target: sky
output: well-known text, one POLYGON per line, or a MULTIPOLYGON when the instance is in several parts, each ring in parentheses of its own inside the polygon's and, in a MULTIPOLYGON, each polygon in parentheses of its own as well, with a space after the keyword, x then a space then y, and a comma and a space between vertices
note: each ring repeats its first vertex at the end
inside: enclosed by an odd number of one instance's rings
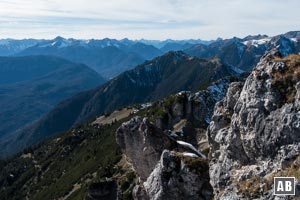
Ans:
POLYGON ((266 34, 271 36, 294 30, 300 30, 300 0, 264 0, 0 0, 0 38, 14 38, 18 39, 27 38, 44 38, 48 39, 53 38, 59 35, 68 38, 86 39, 95 38, 138 39, 198 39, 210 40, 219 37, 226 38, 230 38, 234 36, 241 37, 257 34, 266 34))

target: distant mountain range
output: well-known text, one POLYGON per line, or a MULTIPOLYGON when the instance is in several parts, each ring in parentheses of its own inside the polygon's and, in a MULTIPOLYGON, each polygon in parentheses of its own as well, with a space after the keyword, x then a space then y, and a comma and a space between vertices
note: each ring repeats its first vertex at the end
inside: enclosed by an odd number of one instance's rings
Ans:
POLYGON ((21 52, 17 54, 18 56, 31 55, 49 55, 61 57, 70 61, 79 63, 83 63, 89 66, 108 79, 112 78, 124 71, 128 70, 141 63, 148 59, 151 59, 162 54, 161 51, 152 46, 139 43, 124 43, 121 41, 108 39, 100 40, 88 40, 86 41, 70 39, 66 39, 58 37, 53 40, 45 41, 34 46, 28 48, 21 52))
POLYGON ((84 91, 103 84, 105 81, 100 75, 88 67, 82 64, 75 64, 69 61, 59 58, 48 56, 29 56, 25 57, 0 57, 0 122, 0 139, 19 129, 27 124, 39 118, 52 109, 54 105, 65 99, 70 97, 79 92, 84 91))
POLYGON ((195 40, 166 40, 162 41, 156 40, 132 40, 126 39, 118 40, 106 38, 99 40, 86 40, 66 39, 61 37, 57 37, 52 40, 11 40, 0 40, 0 55, 16 55, 20 56, 29 55, 49 55, 58 56, 71 61, 88 65, 108 80, 127 70, 131 69, 147 60, 150 60, 169 51, 178 51, 182 50, 186 53, 201 58, 211 58, 218 57, 226 64, 248 71, 252 69, 257 63, 262 55, 267 51, 279 46, 284 55, 295 52, 299 52, 299 32, 295 31, 272 37, 265 35, 248 36, 244 38, 233 38, 224 40, 220 38, 211 41, 195 40))
POLYGON ((12 153, 43 140, 53 134, 63 131, 103 113, 131 104, 152 101, 182 90, 191 90, 205 88, 212 82, 221 78, 251 70, 266 51, 276 48, 284 55, 300 52, 300 32, 295 31, 272 37, 264 35, 248 36, 244 38, 219 39, 215 41, 187 40, 178 41, 174 40, 158 41, 145 40, 133 41, 128 39, 118 40, 111 39, 95 40, 78 40, 59 37, 52 40, 25 40, 21 41, 7 40, 0 40, 0 44, 15 50, 6 53, 20 56, 31 55, 27 57, 21 57, 1 58, 0 63, 0 90, 2 97, 0 104, 3 108, 0 118, 4 122, 0 129, 6 136, 0 142, 3 147, 2 154, 12 153), (111 80, 102 86, 95 88, 106 81, 94 71, 104 75, 111 80), (75 96, 57 105, 55 104, 75 94, 75 96), (51 110, 55 106, 51 112, 37 120, 41 116, 51 110), (75 68, 63 68, 67 65, 71 65, 75 68), (76 94, 88 89, 93 89, 86 92, 76 94), (16 43, 19 48, 12 48, 16 43), (184 50, 176 52, 171 50, 184 50), (55 89, 50 89, 53 84, 55 89), (19 119, 15 123, 13 119, 19 119))
POLYGON ((0 56, 10 56, 18 53, 22 51, 27 48, 31 47, 43 41, 44 40, 26 39, 22 40, 6 39, 0 39, 0 56))
POLYGON ((258 62, 264 53, 274 48, 278 48, 283 55, 287 55, 292 53, 296 53, 300 52, 300 32, 296 31, 288 32, 288 33, 272 37, 269 37, 265 35, 248 36, 242 39, 236 37, 231 39, 221 40, 212 43, 208 45, 199 44, 195 45, 190 48, 185 50, 186 53, 202 58, 209 58, 216 57, 220 58, 223 62, 229 65, 248 71, 252 70, 253 68, 258 62))
POLYGON ((213 41, 191 40, 167 40, 163 41, 139 40, 131 40, 127 39, 119 40, 105 38, 101 40, 86 40, 66 39, 61 37, 57 37, 52 40, 14 40, 10 39, 6 40, 0 40, 0 56, 15 55, 19 56, 34 55, 49 55, 61 57, 74 62, 86 64, 95 70, 107 79, 111 79, 124 71, 131 69, 147 60, 150 60, 168 51, 181 50, 188 48, 195 44, 208 44, 213 41))
MULTIPOLYGON (((157 48, 161 49, 165 47, 167 45, 173 44, 182 45, 182 46, 188 44, 194 45, 197 44, 202 44, 207 45, 212 43, 216 41, 222 40, 222 38, 218 38, 215 40, 205 40, 197 39, 179 40, 174 40, 170 39, 164 40, 144 40, 146 39, 136 40, 139 42, 146 44, 155 46, 157 48)), ((175 50, 174 48, 173 50, 175 50)))
POLYGON ((17 131, 5 140, 0 143, 2 147, 1 154, 12 153, 36 143, 54 134, 67 130, 73 126, 86 121, 106 112, 109 112, 127 105, 155 100, 183 90, 193 90, 207 87, 210 83, 226 76, 231 76, 238 73, 229 66, 225 65, 218 59, 205 60, 190 56, 182 52, 170 52, 151 61, 148 61, 132 70, 125 72, 103 85, 95 89, 77 95, 59 104, 50 112, 39 120, 24 128, 17 131))

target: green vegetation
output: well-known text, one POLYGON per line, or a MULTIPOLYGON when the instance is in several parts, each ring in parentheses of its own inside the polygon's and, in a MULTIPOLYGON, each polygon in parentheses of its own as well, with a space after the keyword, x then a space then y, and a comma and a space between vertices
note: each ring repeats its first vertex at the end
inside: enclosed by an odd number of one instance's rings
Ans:
POLYGON ((147 118, 148 116, 152 122, 153 121, 156 119, 161 118, 167 125, 170 114, 172 117, 172 110, 173 106, 177 103, 184 105, 184 104, 187 100, 187 96, 184 94, 180 95, 171 95, 160 101, 155 102, 148 110, 147 114, 147 118))
MULTIPOLYGON (((69 197, 69 199, 83 199, 86 195, 91 184, 96 183, 106 177, 111 177, 119 172, 122 168, 113 168, 121 160, 121 153, 115 141, 115 132, 121 123, 129 119, 127 118, 112 125, 100 126, 85 125, 74 129, 60 136, 46 142, 34 149, 27 149, 24 154, 17 156, 6 162, 0 162, 0 195, 2 200, 11 199, 24 199, 27 197, 32 200, 47 199, 57 199, 61 197, 69 197)), ((125 192, 125 197, 132 190, 135 177, 134 173, 125 171, 124 172, 126 178, 122 179, 121 187, 125 192)))
POLYGON ((167 114, 165 109, 164 107, 159 105, 160 104, 154 104, 154 106, 150 109, 149 110, 148 114, 150 118, 154 120, 155 119, 162 117, 166 114, 167 114))

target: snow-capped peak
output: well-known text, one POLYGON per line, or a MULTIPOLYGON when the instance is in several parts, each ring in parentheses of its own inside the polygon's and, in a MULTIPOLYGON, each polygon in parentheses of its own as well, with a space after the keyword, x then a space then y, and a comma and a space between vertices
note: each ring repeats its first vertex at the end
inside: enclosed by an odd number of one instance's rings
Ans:
POLYGON ((243 44, 246 45, 251 45, 257 47, 261 45, 265 44, 271 41, 272 38, 268 37, 265 38, 257 40, 252 40, 244 41, 243 44))

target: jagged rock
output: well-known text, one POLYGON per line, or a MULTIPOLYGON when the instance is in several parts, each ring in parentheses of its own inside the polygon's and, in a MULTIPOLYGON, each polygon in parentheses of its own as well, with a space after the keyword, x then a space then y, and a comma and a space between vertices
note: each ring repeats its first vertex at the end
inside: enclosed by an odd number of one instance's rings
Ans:
POLYGON ((175 141, 171 139, 155 126, 149 122, 147 118, 135 117, 129 121, 125 123, 118 129, 116 134, 117 142, 123 151, 128 157, 131 161, 136 171, 139 176, 144 182, 150 174, 159 160, 162 152, 165 149, 172 149, 177 145, 175 141))
POLYGON ((163 101, 157 103, 157 107, 163 109, 163 114, 159 116, 156 116, 155 123, 156 126, 176 139, 180 138, 185 141, 195 146, 201 146, 201 149, 208 151, 208 146, 206 134, 206 129, 209 124, 211 117, 213 113, 213 109, 216 102, 220 101, 226 94, 226 92, 231 82, 244 79, 244 75, 240 75, 239 77, 230 77, 224 78, 214 83, 205 90, 198 92, 194 93, 187 91, 183 91, 173 96, 168 97, 163 101))
POLYGON ((166 150, 162 153, 160 161, 155 168, 147 180, 143 185, 145 189, 146 194, 145 199, 160 200, 189 199, 194 200, 208 199, 212 199, 212 189, 209 183, 208 168, 208 162, 204 159, 186 156, 180 153, 166 150))
POLYGON ((260 62, 247 79, 242 89, 241 83, 233 83, 230 87, 226 96, 221 102, 216 105, 212 121, 208 129, 208 137, 211 148, 210 163, 210 172, 211 182, 217 199, 251 199, 255 198, 266 199, 271 199, 275 198, 272 194, 272 176, 281 173, 285 173, 285 169, 289 167, 299 155, 300 129, 300 112, 299 96, 300 92, 299 88, 300 80, 300 56, 291 56, 284 59, 278 51, 274 50, 263 56, 260 62))
POLYGON ((133 189, 133 198, 139 200, 158 199, 211 199, 212 195, 212 190, 209 183, 208 162, 205 155, 200 152, 192 145, 183 141, 176 141, 165 134, 153 124, 149 122, 147 118, 136 117, 123 124, 117 131, 117 141, 126 157, 130 160, 139 178, 139 184, 133 189))
POLYGON ((168 110, 168 119, 166 123, 164 118, 158 118, 155 125, 161 129, 171 129, 175 124, 179 123, 182 119, 187 119, 195 124, 202 124, 202 126, 208 125, 213 114, 214 107, 215 103, 221 100, 226 94, 226 92, 231 82, 244 79, 241 75, 240 77, 223 78, 215 82, 205 90, 199 92, 193 93, 189 91, 183 91, 175 95, 174 100, 170 106, 168 110))
MULTIPOLYGON (((146 186, 142 184, 149 179, 150 174, 158 170, 155 167, 161 158, 163 150, 174 150, 177 152, 182 152, 182 156, 197 160, 199 157, 206 158, 197 148, 198 142, 202 141, 201 145, 205 147, 203 141, 207 143, 207 140, 203 130, 205 129, 213 112, 213 107, 215 103, 225 96, 227 89, 234 78, 225 78, 211 85, 206 91, 196 93, 188 92, 181 92, 168 99, 168 109, 166 109, 168 115, 167 122, 163 119, 157 119, 155 125, 151 123, 147 118, 136 117, 125 123, 118 129, 116 134, 117 142, 132 164, 136 172, 140 179, 139 184, 134 188, 133 195, 134 199, 154 199, 146 192, 146 186), (169 128, 173 134, 179 133, 181 142, 175 142, 177 138, 173 138, 168 135, 170 133, 169 128)), ((181 184, 177 183, 171 187, 189 187, 188 183, 181 184)), ((184 190, 176 188, 172 189, 164 185, 164 191, 178 190, 179 191, 184 190)), ((192 193, 191 197, 197 199, 196 195, 192 193)), ((196 190, 202 191, 201 186, 196 190)), ((207 199, 209 195, 201 198, 207 199)), ((179 198, 178 191, 175 195, 179 198)), ((157 106, 163 106, 163 102, 157 106)))
POLYGON ((185 166, 183 161, 187 158, 194 160, 196 164, 200 158, 206 160, 206 156, 198 148, 198 142, 207 141, 206 137, 199 136, 202 127, 203 131, 209 121, 209 119, 213 112, 213 105, 224 96, 231 82, 237 79, 225 78, 215 83, 206 90, 198 93, 185 92, 181 92, 171 97, 164 102, 158 102, 157 106, 164 106, 168 105, 166 111, 168 116, 166 121, 163 119, 156 120, 155 125, 149 122, 147 118, 136 117, 125 123, 118 129, 116 134, 117 142, 123 152, 131 162, 136 172, 140 179, 138 184, 133 191, 133 198, 141 200, 154 199, 166 199, 168 195, 177 199, 189 198, 194 199, 208 199, 212 197, 211 188, 208 182, 208 170, 206 170, 207 174, 199 176, 189 171, 190 168, 185 166), (170 184, 165 184, 165 182, 156 182, 156 185, 149 185, 150 181, 154 181, 160 177, 167 178, 159 173, 165 174, 165 168, 157 162, 161 163, 166 162, 167 157, 161 158, 163 150, 176 151, 176 154, 170 153, 171 165, 175 165, 181 169, 176 171, 177 175, 172 172, 172 178, 170 177, 170 184), (201 187, 202 181, 205 181, 205 188, 201 187), (181 136, 177 138, 172 136, 177 134, 181 136), (164 191, 155 191, 162 187, 164 191), (185 176, 188 180, 178 177, 185 176), (180 197, 181 193, 185 195, 180 197), (168 130, 171 126, 171 131, 168 130))

